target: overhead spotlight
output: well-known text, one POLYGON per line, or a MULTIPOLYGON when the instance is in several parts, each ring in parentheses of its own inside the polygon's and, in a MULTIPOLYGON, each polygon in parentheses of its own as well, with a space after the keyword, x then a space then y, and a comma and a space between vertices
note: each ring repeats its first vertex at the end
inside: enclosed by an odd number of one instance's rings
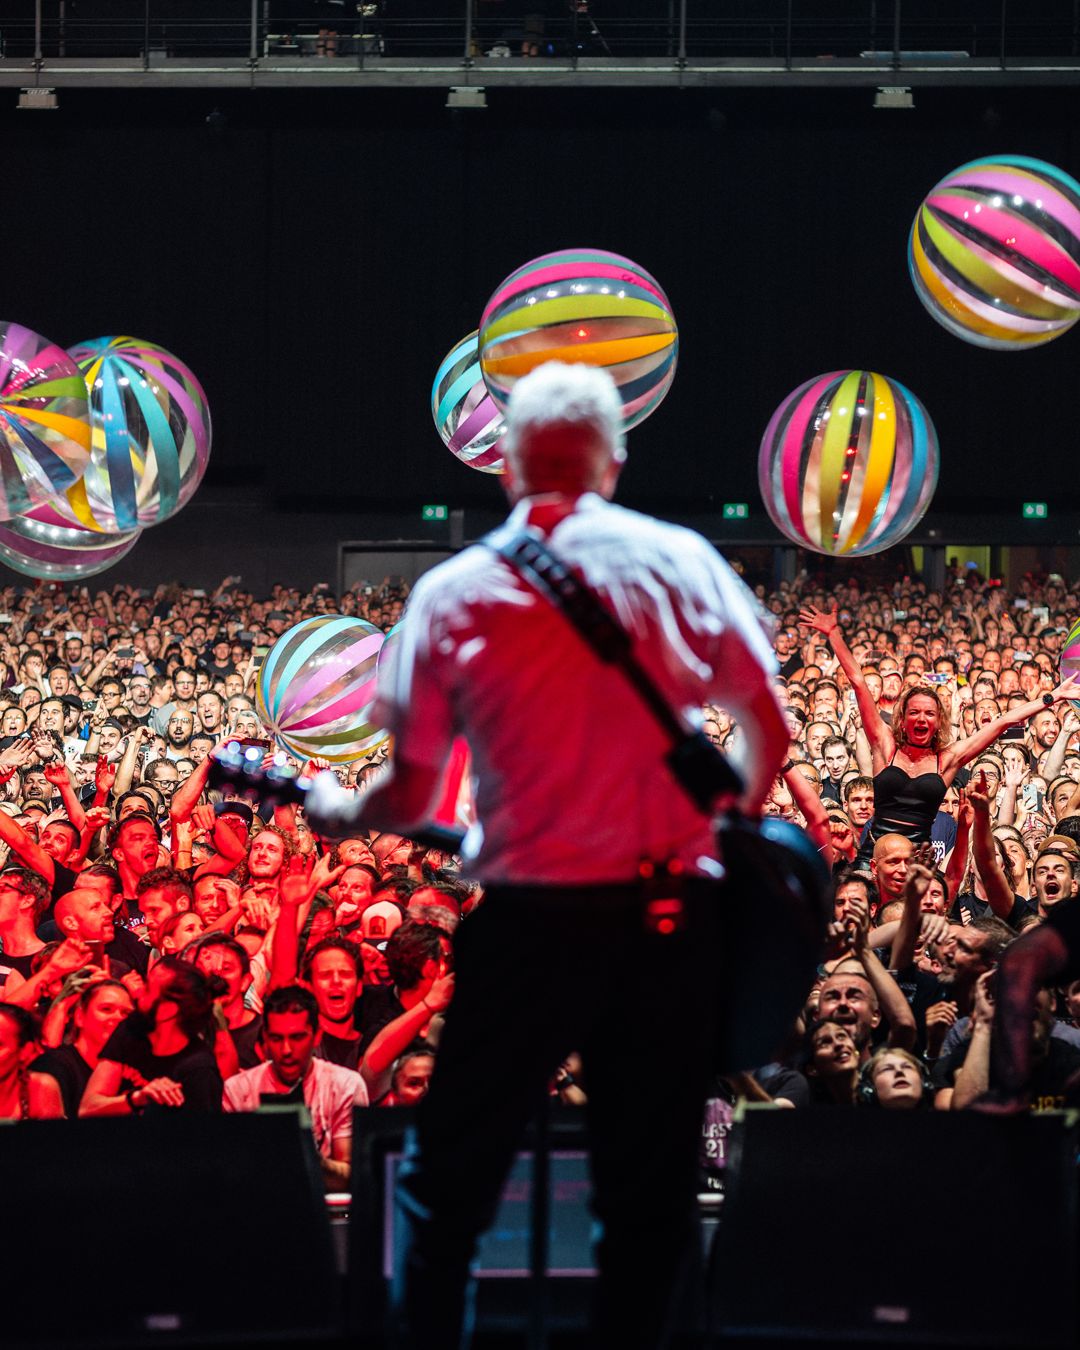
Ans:
POLYGON ((911 87, 878 87, 874 97, 873 106, 877 109, 911 109, 915 107, 911 87))
POLYGON ((25 87, 20 89, 17 104, 18 109, 27 110, 56 110, 58 106, 58 100, 54 88, 36 87, 25 87))
POLYGON ((451 109, 487 109, 486 90, 481 86, 450 86, 445 107, 451 109))

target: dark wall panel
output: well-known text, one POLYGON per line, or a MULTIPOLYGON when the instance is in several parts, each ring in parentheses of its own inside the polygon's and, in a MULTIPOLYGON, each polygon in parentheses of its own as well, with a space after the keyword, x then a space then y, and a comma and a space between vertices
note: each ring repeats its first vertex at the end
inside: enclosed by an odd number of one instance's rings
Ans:
POLYGON ((966 92, 917 91, 915 112, 874 111, 870 91, 717 92, 492 90, 486 113, 446 111, 445 91, 100 93, 62 91, 59 113, 0 112, 0 124, 20 188, 5 199, 3 313, 65 342, 119 330, 162 342, 190 362, 207 387, 215 418, 211 479, 258 502, 319 504, 344 513, 442 500, 452 505, 497 505, 498 483, 460 467, 436 440, 428 409, 430 379, 444 351, 476 324, 486 297, 506 272, 539 252, 585 242, 627 253, 654 271, 669 292, 682 328, 681 365, 667 403, 632 436, 624 499, 689 511, 732 498, 756 501, 756 444, 775 403, 797 383, 839 365, 865 365, 899 377, 921 396, 939 428, 943 456, 939 504, 1019 500, 1036 465, 1040 498, 1076 503, 1071 396, 1080 344, 1074 333, 1044 349, 1015 355, 982 352, 952 339, 925 316, 906 277, 905 242, 916 204, 941 174, 971 157, 1000 150, 1038 155, 1080 175, 1075 92, 1065 91, 966 92))

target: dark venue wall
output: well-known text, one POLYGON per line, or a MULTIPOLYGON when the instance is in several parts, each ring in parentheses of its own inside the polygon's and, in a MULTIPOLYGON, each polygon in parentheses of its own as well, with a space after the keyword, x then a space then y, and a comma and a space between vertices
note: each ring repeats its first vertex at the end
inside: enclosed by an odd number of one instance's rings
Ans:
MULTIPOLYGON (((1076 93, 1068 90, 917 90, 915 111, 875 111, 870 90, 490 90, 487 112, 448 112, 444 90, 297 91, 65 91, 55 114, 0 113, 13 187, 6 197, 3 313, 63 342, 123 331, 161 342, 190 363, 206 385, 215 421, 212 465, 199 499, 156 536, 154 570, 187 576, 216 561, 219 542, 260 541, 282 559, 315 547, 328 580, 334 543, 360 515, 395 510, 418 525, 421 502, 498 509, 498 481, 462 468, 439 443, 427 409, 432 374, 445 351, 476 324, 486 297, 506 272, 538 253, 583 242, 614 249, 647 265, 668 289, 681 329, 680 369, 664 407, 632 435, 622 500, 671 513, 716 509, 724 498, 757 501, 755 452, 773 406, 798 383, 831 368, 862 365, 898 377, 922 398, 937 426, 943 453, 937 507, 987 509, 1031 495, 1076 506, 1073 393, 1080 349, 1075 333, 1027 354, 988 353, 951 338, 923 312, 906 275, 906 238, 917 203, 941 175, 970 158, 998 151, 1038 156, 1080 175, 1076 93)), ((149 562, 148 539, 122 574, 149 562)))

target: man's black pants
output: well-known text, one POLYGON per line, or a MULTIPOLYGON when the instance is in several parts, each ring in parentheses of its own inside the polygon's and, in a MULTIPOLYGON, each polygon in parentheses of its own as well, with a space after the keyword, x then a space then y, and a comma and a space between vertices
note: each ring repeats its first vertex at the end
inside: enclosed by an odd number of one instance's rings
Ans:
POLYGON ((703 1103, 710 1080, 719 896, 711 883, 695 879, 686 882, 681 927, 664 935, 647 925, 643 895, 636 885, 570 888, 491 887, 481 908, 462 925, 455 947, 456 991, 439 1048, 430 1091, 419 1113, 418 1150, 402 1168, 397 1201, 407 1238, 397 1280, 397 1299, 413 1346, 427 1350, 457 1350, 466 1337, 468 1270, 480 1234, 492 1220, 521 1135, 562 1058, 575 1049, 583 1055, 596 1217, 602 1230, 597 1252, 600 1274, 595 1314, 597 1345, 652 1347, 662 1344, 670 1304, 696 1236, 695 1189, 703 1103))

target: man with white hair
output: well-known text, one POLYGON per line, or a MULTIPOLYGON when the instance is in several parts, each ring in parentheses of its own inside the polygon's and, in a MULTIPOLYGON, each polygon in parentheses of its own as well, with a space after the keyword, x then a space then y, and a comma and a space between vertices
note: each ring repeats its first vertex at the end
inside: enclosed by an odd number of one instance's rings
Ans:
MULTIPOLYGON (((351 811, 338 803, 329 780, 317 780, 307 806, 319 829, 347 829, 348 818, 409 835, 428 818, 455 735, 464 735, 474 759, 477 826, 465 842, 466 870, 485 884, 485 902, 463 924, 455 946, 456 981, 429 1093, 420 1110, 417 1150, 403 1164, 398 1197, 408 1235, 398 1288, 412 1346, 443 1350, 462 1345, 469 1263, 478 1237, 491 1219, 523 1128, 570 1050, 582 1052, 593 1135, 594 1206, 601 1225, 596 1344, 629 1347, 661 1345, 670 1301, 693 1241, 697 1138, 709 1079, 717 899, 710 880, 711 822, 682 791, 665 760, 669 740, 620 670, 603 662, 560 610, 497 552, 494 541, 473 546, 423 576, 412 593, 393 661, 380 674, 376 718, 395 733, 394 771, 351 811), (679 901, 678 924, 650 923, 658 895, 679 901), (642 1073, 663 1066, 663 1090, 642 1092, 642 1073), (490 1065, 501 1065, 498 1093, 490 1092, 490 1065)), ((595 368, 549 363, 519 381, 509 402, 504 486, 514 507, 504 530, 539 535, 581 577, 633 638, 635 653, 673 706, 688 716, 708 701, 725 705, 740 721, 744 811, 757 816, 787 751, 787 730, 772 685, 776 662, 747 589, 700 535, 609 504, 623 462, 622 407, 612 378, 595 368)))

